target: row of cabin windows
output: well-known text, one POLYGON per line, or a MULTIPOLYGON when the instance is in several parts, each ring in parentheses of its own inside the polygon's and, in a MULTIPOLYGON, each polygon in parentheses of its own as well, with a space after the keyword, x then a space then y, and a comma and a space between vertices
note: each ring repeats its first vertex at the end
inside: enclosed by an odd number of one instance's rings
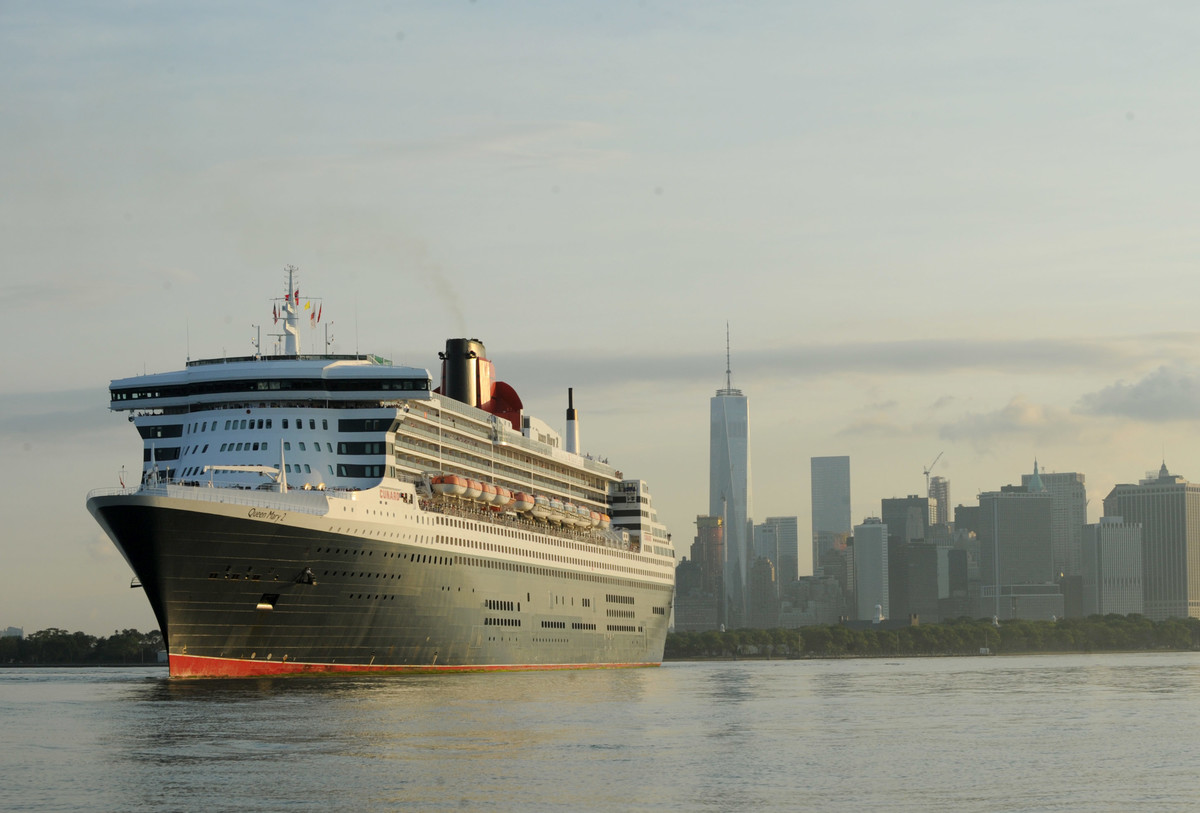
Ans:
MULTIPOLYGON (((220 452, 233 451, 265 451, 269 449, 269 441, 261 442, 233 442, 222 444, 219 450, 220 452)), ((292 445, 290 441, 284 441, 283 445, 284 451, 292 451, 292 445)), ((298 451, 309 451, 305 442, 298 442, 298 451)), ((313 451, 321 452, 321 442, 312 442, 313 451)), ((325 447, 330 452, 334 451, 331 443, 326 443, 325 447)), ((208 451, 206 445, 203 451, 208 451)))
POLYGON ((355 455, 384 454, 386 444, 382 442, 339 442, 337 449, 337 453, 343 455, 355 455))
MULTIPOLYGON (((295 429, 303 429, 304 419, 297 418, 295 422, 295 429)), ((308 427, 311 431, 316 429, 316 420, 310 418, 308 421, 308 427)), ((289 429, 289 418, 282 418, 282 429, 289 429)), ((328 419, 321 419, 321 426, 322 430, 328 430, 328 419)))
POLYGON ((337 464, 337 476, 348 477, 384 477, 384 467, 378 465, 374 466, 345 464, 337 464))
MULTIPOLYGON (((308 451, 305 442, 298 442, 298 451, 308 451)), ((313 442, 313 450, 319 452, 321 451, 321 442, 313 442)), ((292 446, 290 441, 284 441, 284 451, 290 451, 292 446)), ((327 442, 325 445, 327 450, 331 453, 333 450, 332 444, 327 442)))
MULTIPOLYGON (((286 473, 295 474, 311 474, 312 470, 309 464, 285 464, 285 469, 286 473)), ((181 473, 180 477, 190 477, 202 473, 204 467, 198 466, 192 466, 184 469, 181 473)), ((328 466, 329 474, 333 475, 333 470, 332 466, 328 466)))
MULTIPOLYGON (((184 433, 185 425, 179 424, 138 427, 142 438, 157 438, 178 437, 184 433)), ((232 419, 224 421, 224 430, 267 429, 273 428, 273 418, 260 419, 232 419)), ((188 433, 197 433, 217 430, 219 421, 197 422, 185 426, 188 433)), ((304 428, 304 419, 296 418, 294 424, 295 428, 299 430, 304 428)), ((316 430, 316 419, 309 418, 307 423, 310 430, 316 430)), ((281 423, 283 429, 288 429, 291 422, 289 418, 282 418, 281 423)), ((321 430, 328 430, 328 419, 321 419, 321 430)))
POLYGON ((110 390, 111 401, 122 401, 161 398, 180 398, 192 396, 223 393, 305 391, 334 393, 334 392, 429 391, 432 387, 429 379, 392 379, 388 380, 370 379, 295 379, 261 380, 244 380, 207 381, 145 389, 110 390))
POLYGON ((219 450, 220 452, 233 451, 264 451, 268 450, 268 442, 243 442, 222 444, 219 450))

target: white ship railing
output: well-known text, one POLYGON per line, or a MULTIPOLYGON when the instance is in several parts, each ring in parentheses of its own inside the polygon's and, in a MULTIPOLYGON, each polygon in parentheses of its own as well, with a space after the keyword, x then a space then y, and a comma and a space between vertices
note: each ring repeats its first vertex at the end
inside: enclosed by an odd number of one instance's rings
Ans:
POLYGON ((107 496, 157 496, 224 504, 244 505, 254 507, 301 512, 320 516, 329 512, 328 499, 332 495, 353 499, 350 492, 333 494, 320 491, 293 490, 284 495, 273 492, 259 492, 227 487, 190 486, 169 484, 151 487, 95 489, 88 493, 88 498, 107 496))

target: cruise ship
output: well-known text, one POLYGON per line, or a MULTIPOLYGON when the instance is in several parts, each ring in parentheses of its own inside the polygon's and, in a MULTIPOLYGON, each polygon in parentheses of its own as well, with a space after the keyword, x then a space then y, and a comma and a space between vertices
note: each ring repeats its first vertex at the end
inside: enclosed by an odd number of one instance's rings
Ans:
POLYGON ((647 484, 580 450, 577 412, 568 389, 565 433, 526 413, 515 388, 497 379, 485 347, 478 339, 449 339, 439 354, 440 381, 423 368, 398 366, 379 356, 301 353, 301 327, 318 321, 324 306, 300 297, 295 268, 287 268, 285 293, 272 309, 281 330, 277 353, 190 361, 179 371, 112 380, 110 409, 126 414, 144 442, 140 478, 89 493, 86 506, 123 554, 150 603, 165 638, 171 677, 229 677, 319 672, 433 672, 645 666, 660 665, 674 596, 674 553, 670 536, 657 518, 647 484))

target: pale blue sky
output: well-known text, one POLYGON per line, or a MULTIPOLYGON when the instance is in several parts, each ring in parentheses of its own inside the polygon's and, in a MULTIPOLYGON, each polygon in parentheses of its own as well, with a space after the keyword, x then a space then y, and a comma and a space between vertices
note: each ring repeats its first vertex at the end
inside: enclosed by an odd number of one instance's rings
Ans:
POLYGON ((855 520, 878 512, 879 499, 920 491, 923 467, 939 454, 956 503, 1020 478, 1036 455, 1049 470, 1085 472, 1094 516, 1112 483, 1133 481, 1160 464, 1200 481, 1196 246, 1200 179, 1200 8, 1190 3, 506 3, 480 2, 370 4, 0 3, 0 239, 0 293, 6 306, 0 448, 7 464, 0 543, 0 625, 81 629, 154 626, 143 596, 126 588, 128 570, 83 508, 84 495, 140 461, 140 441, 122 417, 105 412, 109 379, 177 368, 186 358, 250 353, 251 323, 266 323, 284 264, 300 265, 305 293, 323 297, 341 352, 357 348, 430 368, 447 336, 478 336, 534 414, 560 426, 568 386, 575 387, 586 449, 647 480, 683 554, 707 505, 708 398, 724 383, 725 322, 732 324, 734 381, 750 398, 756 511, 809 518, 809 456, 851 454, 855 520))

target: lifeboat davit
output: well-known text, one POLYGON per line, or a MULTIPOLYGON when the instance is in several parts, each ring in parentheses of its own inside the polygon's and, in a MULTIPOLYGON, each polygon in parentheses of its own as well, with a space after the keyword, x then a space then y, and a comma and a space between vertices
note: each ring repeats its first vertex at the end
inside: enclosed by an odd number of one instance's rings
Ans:
POLYGON ((534 497, 524 492, 517 492, 512 495, 512 505, 513 509, 519 512, 527 512, 534 508, 534 497))
POLYGON ((467 480, 464 495, 467 499, 476 500, 481 497, 483 485, 481 482, 474 480, 467 480))
POLYGON ((551 503, 548 497, 541 495, 537 495, 533 497, 534 503, 532 507, 532 512, 535 517, 543 520, 548 519, 552 511, 551 503))

